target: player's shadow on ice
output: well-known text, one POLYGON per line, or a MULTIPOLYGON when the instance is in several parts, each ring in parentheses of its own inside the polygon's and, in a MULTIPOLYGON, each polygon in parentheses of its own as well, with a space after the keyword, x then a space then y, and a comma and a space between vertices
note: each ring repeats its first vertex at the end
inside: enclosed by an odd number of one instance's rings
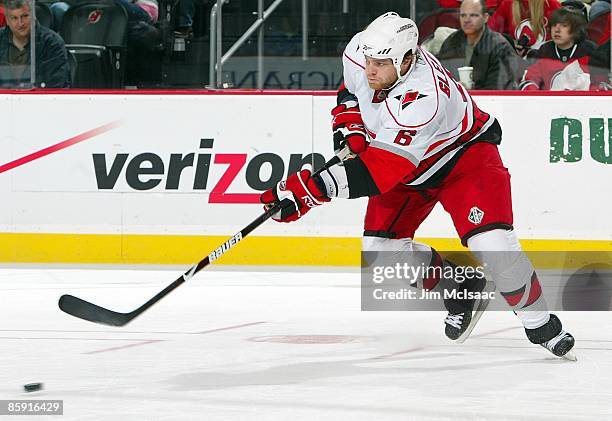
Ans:
POLYGON ((381 376, 394 376, 395 382, 399 376, 407 387, 427 373, 449 372, 449 376, 455 375, 459 371, 473 371, 479 374, 479 370, 490 368, 497 369, 501 367, 520 366, 533 363, 556 363, 562 361, 557 358, 536 358, 525 360, 500 360, 484 362, 468 362, 470 354, 458 353, 430 353, 381 359, 338 360, 334 361, 308 362, 277 366, 255 371, 229 373, 210 371, 198 371, 172 377, 166 381, 173 390, 209 390, 250 386, 288 385, 299 384, 314 380, 376 375, 381 376), (466 357, 455 363, 428 367, 427 364, 434 358, 458 357, 466 357), (418 364, 409 364, 412 360, 418 364), (421 363, 417 360, 428 360, 421 363))

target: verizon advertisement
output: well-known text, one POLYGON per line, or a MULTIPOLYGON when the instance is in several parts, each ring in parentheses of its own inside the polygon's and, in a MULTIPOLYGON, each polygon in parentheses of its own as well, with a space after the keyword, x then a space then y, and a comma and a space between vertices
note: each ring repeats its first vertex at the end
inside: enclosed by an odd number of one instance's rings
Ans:
POLYGON ((273 152, 263 152, 250 157, 247 153, 213 153, 214 138, 204 138, 199 140, 199 150, 195 152, 175 153, 160 155, 154 152, 144 152, 136 154, 122 153, 111 154, 101 153, 92 154, 97 190, 125 191, 208 191, 210 195, 209 203, 258 203, 258 194, 230 192, 238 188, 251 191, 264 191, 274 186, 289 174, 297 171, 307 165, 323 165, 325 161, 324 155, 311 153, 307 154, 295 153, 283 156, 273 152), (209 182, 209 178, 214 178, 214 182, 209 182))
MULTIPOLYGON (((3 117, 0 144, 0 231, 10 233, 102 233, 230 235, 261 212, 258 195, 303 166, 320 166, 333 155, 329 112, 336 98, 305 93, 300 95, 0 95, 0 113, 3 117)), ((504 130, 501 154, 512 175, 515 223, 521 238, 612 240, 609 210, 612 205, 609 183, 612 173, 610 122, 612 113, 608 96, 552 97, 476 96, 478 106, 498 117, 504 130)), ((366 199, 337 200, 311 213, 294 225, 267 223, 256 232, 260 235, 360 237, 366 199)), ((421 237, 452 238, 456 236, 449 217, 438 207, 417 234, 421 237)))

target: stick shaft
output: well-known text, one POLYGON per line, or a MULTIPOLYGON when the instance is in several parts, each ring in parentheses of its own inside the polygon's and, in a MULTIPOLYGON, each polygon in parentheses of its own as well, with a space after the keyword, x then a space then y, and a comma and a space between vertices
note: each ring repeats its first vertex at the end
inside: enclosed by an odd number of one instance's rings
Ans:
MULTIPOLYGON (((79 318, 97 323, 115 326, 124 326, 138 316, 148 309, 208 265, 218 259, 236 245, 243 239, 266 221, 281 208, 279 202, 259 216, 236 234, 227 240, 199 262, 191 267, 183 274, 173 282, 160 291, 141 306, 129 313, 123 313, 112 311, 81 299, 70 295, 63 295, 59 301, 59 306, 62 311, 79 318)), ((315 175, 335 164, 341 161, 336 155, 322 167, 313 174, 315 175)))

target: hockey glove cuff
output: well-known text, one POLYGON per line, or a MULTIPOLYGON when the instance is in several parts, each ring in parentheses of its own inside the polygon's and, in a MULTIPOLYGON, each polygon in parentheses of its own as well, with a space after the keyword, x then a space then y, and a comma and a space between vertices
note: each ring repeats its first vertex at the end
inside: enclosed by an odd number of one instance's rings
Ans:
POLYGON ((287 179, 280 182, 275 187, 264 192, 260 197, 260 201, 265 204, 264 209, 268 209, 280 201, 281 207, 280 211, 272 215, 272 219, 281 222, 291 222, 300 218, 304 215, 312 208, 320 205, 331 200, 323 194, 315 181, 311 176, 310 170, 303 170, 299 172, 291 175, 287 179))
POLYGON ((331 113, 333 117, 332 122, 334 149, 336 155, 342 160, 351 159, 366 149, 368 144, 366 131, 357 102, 353 101, 348 103, 339 105, 333 108, 331 113))

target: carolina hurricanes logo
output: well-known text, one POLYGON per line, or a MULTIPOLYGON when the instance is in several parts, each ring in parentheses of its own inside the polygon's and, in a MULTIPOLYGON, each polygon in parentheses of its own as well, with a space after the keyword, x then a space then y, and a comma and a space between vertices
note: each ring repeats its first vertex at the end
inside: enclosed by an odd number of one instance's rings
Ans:
POLYGON ((548 20, 544 17, 540 31, 539 36, 536 38, 531 25, 530 21, 526 19, 522 21, 516 26, 515 31, 515 38, 518 42, 524 37, 528 38, 527 46, 536 49, 540 47, 544 42, 546 38, 547 34, 546 28, 548 20))
POLYGON ((400 111, 403 110, 415 101, 419 99, 428 96, 424 94, 421 94, 417 91, 409 91, 401 95, 399 95, 395 97, 396 99, 400 101, 400 111))
POLYGON ((93 11, 88 15, 87 23, 90 24, 95 24, 99 22, 101 18, 103 13, 102 10, 97 9, 93 11))

